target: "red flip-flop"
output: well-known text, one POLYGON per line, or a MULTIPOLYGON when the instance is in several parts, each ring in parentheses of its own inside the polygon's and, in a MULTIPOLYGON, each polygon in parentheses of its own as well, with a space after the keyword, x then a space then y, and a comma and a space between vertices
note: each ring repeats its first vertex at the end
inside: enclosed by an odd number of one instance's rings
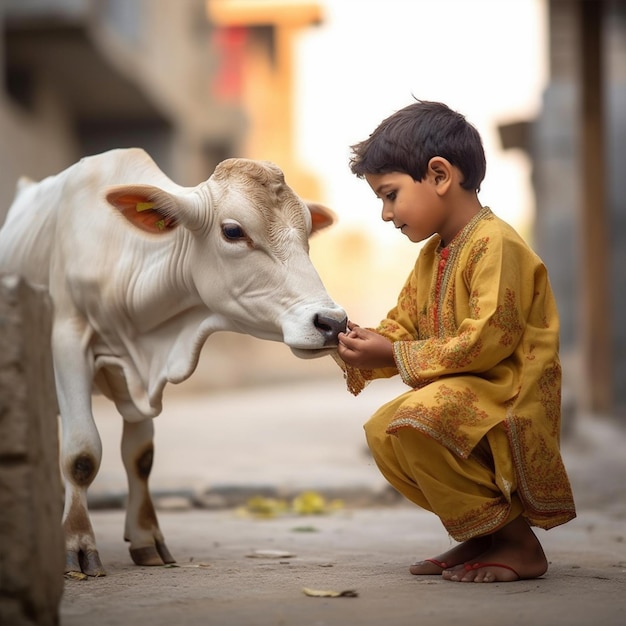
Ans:
POLYGON ((474 563, 465 563, 463 566, 466 571, 470 571, 475 570, 486 567, 497 567, 501 568, 506 569, 512 572, 516 575, 519 580, 521 577, 515 569, 505 564, 492 562, 476 562, 474 563))
MULTIPOLYGON (((442 571, 448 568, 448 565, 445 563, 433 558, 427 558, 420 562, 419 563, 421 564, 429 562, 433 564, 442 569, 442 571)), ((409 569, 413 575, 426 575, 428 574, 416 574, 410 570, 411 568, 418 565, 418 563, 415 563, 409 569)), ((434 573, 430 575, 437 575, 440 573, 434 573)))

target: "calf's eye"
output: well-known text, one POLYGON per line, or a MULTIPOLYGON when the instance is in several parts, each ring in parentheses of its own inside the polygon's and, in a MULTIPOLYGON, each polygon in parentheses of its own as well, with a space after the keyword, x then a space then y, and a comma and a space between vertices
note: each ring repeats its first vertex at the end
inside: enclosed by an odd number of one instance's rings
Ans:
POLYGON ((223 235, 227 240, 232 241, 247 239, 247 235, 241 226, 235 223, 225 223, 221 225, 221 230, 223 235))

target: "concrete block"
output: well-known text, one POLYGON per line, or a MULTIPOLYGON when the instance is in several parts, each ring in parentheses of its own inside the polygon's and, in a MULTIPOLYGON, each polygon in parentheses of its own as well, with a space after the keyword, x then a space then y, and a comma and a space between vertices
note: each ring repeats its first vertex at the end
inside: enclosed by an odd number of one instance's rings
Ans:
POLYGON ((15 276, 0 276, 0 624, 15 626, 34 624, 41 626, 56 626, 59 622, 59 603, 63 592, 64 542, 61 528, 62 492, 58 459, 58 439, 57 402, 54 388, 50 341, 52 310, 50 300, 46 293, 15 276))

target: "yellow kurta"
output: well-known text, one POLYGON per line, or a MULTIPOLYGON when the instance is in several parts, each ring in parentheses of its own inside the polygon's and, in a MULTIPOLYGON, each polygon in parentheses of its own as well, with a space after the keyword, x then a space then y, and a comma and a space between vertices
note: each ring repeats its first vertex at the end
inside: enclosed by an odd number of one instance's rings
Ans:
POLYGON ((514 468, 514 477, 494 477, 499 486, 514 483, 526 517, 531 524, 548 529, 576 517, 570 484, 559 452, 561 371, 558 355, 559 339, 558 313, 544 264, 513 229, 485 207, 444 249, 437 235, 425 244, 395 306, 375 330, 392 341, 397 369, 359 370, 343 364, 350 392, 358 394, 369 380, 398 374, 412 389, 379 410, 377 419, 384 421, 388 435, 397 434, 400 429, 411 428, 425 434, 462 459, 468 459, 479 442, 498 425, 506 431, 505 445, 496 449, 489 438, 496 467, 514 468))

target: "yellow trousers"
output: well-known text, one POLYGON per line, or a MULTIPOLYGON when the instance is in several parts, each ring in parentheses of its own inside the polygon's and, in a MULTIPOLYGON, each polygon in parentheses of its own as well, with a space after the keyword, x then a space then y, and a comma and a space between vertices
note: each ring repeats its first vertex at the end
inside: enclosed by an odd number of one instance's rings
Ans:
POLYGON ((388 412, 382 411, 373 416, 364 426, 369 447, 380 470, 390 484, 408 499, 439 517, 451 537, 457 541, 465 541, 471 538, 493 533, 523 513, 523 506, 516 494, 516 483, 507 436, 502 425, 492 428, 467 459, 461 458, 426 434, 412 427, 399 428, 393 435, 386 432, 390 417, 388 412))

